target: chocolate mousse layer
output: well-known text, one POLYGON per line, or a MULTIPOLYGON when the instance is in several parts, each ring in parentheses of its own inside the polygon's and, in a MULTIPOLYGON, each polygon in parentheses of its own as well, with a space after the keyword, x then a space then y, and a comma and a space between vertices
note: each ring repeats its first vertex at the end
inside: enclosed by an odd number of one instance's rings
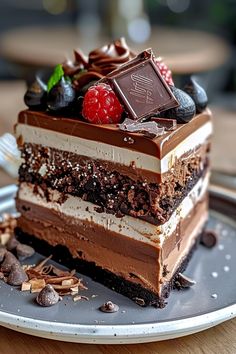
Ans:
MULTIPOLYGON (((173 284, 173 280, 179 268, 186 264, 193 247, 206 222, 208 201, 205 195, 196 205, 186 218, 182 219, 172 234, 167 237, 163 244, 155 243, 141 242, 117 233, 112 232, 97 225, 91 222, 81 223, 78 219, 68 217, 51 210, 33 204, 25 201, 17 200, 17 207, 19 211, 24 212, 24 216, 21 216, 18 223, 18 229, 17 233, 24 236, 24 242, 31 243, 34 239, 33 235, 38 239, 46 242, 53 247, 53 254, 63 246, 68 250, 70 255, 74 258, 78 270, 95 278, 102 271, 112 273, 115 278, 118 277, 123 279, 133 286, 138 286, 141 290, 139 294, 147 292, 145 299, 147 305, 148 299, 152 294, 152 303, 160 306, 163 301, 163 297, 167 295, 166 290, 171 288, 173 284), (92 264, 93 274, 90 273, 91 267, 83 266, 87 264, 92 264)), ((111 282, 109 285, 119 291, 123 288, 118 284, 111 282)), ((52 250, 50 247, 46 247, 40 251, 47 252, 52 250)), ((120 291, 126 295, 129 294, 129 287, 126 290, 120 291)), ((103 283, 107 285, 107 279, 104 278, 103 283)), ((63 262, 66 257, 63 253, 63 262)), ((135 297, 131 293, 131 298, 135 297)))
POLYGON ((123 166, 98 160, 93 160, 79 155, 37 145, 31 144, 25 144, 22 148, 22 156, 26 162, 20 166, 19 175, 20 182, 28 182, 35 185, 35 193, 37 193, 37 187, 41 187, 49 201, 48 188, 51 188, 62 193, 80 197, 85 201, 89 201, 99 206, 98 211, 103 211, 120 216, 125 214, 145 220, 156 225, 161 224, 167 221, 173 212, 197 182, 205 173, 208 167, 208 155, 209 145, 207 142, 195 151, 185 155, 175 163, 173 171, 166 173, 164 183, 149 183, 134 169, 127 169, 123 166), (136 179, 132 177, 136 174, 136 179))

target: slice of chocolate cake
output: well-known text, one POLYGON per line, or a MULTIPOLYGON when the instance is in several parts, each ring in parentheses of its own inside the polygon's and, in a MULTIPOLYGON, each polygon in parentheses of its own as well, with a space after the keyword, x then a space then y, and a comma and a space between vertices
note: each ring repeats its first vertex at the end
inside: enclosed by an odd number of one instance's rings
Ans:
POLYGON ((21 215, 18 222, 18 234, 30 243, 33 239, 51 249, 61 247, 76 260, 78 269, 99 281, 144 305, 152 304, 162 308, 180 270, 184 270, 207 220, 208 214, 209 150, 212 131, 211 114, 206 107, 206 95, 192 79, 185 87, 188 94, 174 87, 169 70, 147 50, 135 58, 122 40, 101 49, 91 53, 89 61, 77 53, 75 63, 61 65, 61 74, 57 69, 49 81, 52 85, 46 94, 43 81, 37 80, 38 93, 32 88, 27 92, 26 101, 30 109, 19 113, 16 133, 23 160, 19 173, 19 190, 16 200, 17 208, 21 215))

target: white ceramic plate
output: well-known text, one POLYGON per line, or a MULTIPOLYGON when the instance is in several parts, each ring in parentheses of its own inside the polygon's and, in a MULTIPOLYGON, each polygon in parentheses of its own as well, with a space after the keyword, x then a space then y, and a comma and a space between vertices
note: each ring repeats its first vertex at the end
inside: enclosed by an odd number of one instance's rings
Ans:
MULTIPOLYGON (((140 307, 128 299, 112 291, 84 276, 82 276, 89 289, 83 293, 91 300, 75 302, 69 297, 50 308, 41 308, 35 304, 35 294, 23 293, 1 281, 0 286, 0 325, 22 332, 37 336, 65 341, 87 343, 137 343, 163 340, 188 335, 211 327, 236 316, 236 279, 234 271, 236 267, 235 251, 236 247, 236 225, 234 221, 236 214, 236 198, 232 195, 227 195, 215 187, 211 194, 211 205, 218 211, 212 210, 208 227, 216 229, 219 235, 219 242, 217 246, 209 250, 200 245, 195 253, 185 273, 197 281, 196 285, 190 289, 182 291, 173 291, 168 300, 168 304, 164 309, 146 308, 140 307), (119 312, 111 314, 102 313, 98 309, 99 305, 109 300, 119 305, 119 312)), ((14 195, 16 191, 16 186, 9 186, 0 190, 0 212, 14 212, 14 195)), ((38 253, 34 259, 28 260, 31 264, 38 261, 41 257, 38 253)))

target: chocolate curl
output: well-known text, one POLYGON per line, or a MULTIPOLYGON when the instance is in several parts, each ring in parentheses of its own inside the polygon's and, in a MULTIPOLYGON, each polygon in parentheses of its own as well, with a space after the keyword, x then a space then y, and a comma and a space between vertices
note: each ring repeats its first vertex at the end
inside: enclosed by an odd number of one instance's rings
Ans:
POLYGON ((101 79, 106 75, 119 67, 123 64, 127 62, 131 59, 135 57, 135 55, 129 48, 124 38, 121 38, 115 41, 114 41, 109 44, 105 45, 90 52, 88 57, 80 50, 78 49, 74 51, 75 63, 64 62, 63 68, 66 75, 73 76, 75 75, 75 79, 74 84, 77 89, 80 89, 84 86, 88 84, 92 81, 97 81, 101 79), (85 72, 81 71, 81 68, 85 69, 85 72))
POLYGON ((74 51, 75 62, 77 65, 82 64, 86 69, 88 66, 88 57, 81 51, 83 50, 77 49, 75 50, 74 51))
POLYGON ((164 127, 159 127, 157 123, 151 121, 149 122, 144 122, 140 123, 131 119, 128 118, 127 117, 123 123, 118 125, 119 129, 125 131, 132 133, 140 133, 144 136, 152 139, 162 135, 166 132, 165 131, 164 127))
POLYGON ((116 69, 121 65, 127 62, 135 56, 133 52, 131 52, 124 38, 123 37, 108 44, 103 46, 103 47, 96 49, 89 53, 89 60, 88 58, 89 65, 88 70, 96 71, 100 73, 104 76, 116 69))
POLYGON ((68 76, 73 76, 80 72, 80 71, 84 69, 84 68, 83 64, 79 63, 79 64, 74 63, 68 60, 62 64, 62 65, 64 72, 65 75, 68 76))

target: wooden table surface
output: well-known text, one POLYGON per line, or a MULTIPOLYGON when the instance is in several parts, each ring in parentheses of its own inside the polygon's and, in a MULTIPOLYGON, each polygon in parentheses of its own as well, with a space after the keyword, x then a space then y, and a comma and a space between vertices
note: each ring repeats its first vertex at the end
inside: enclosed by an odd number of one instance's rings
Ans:
MULTIPOLYGON (((146 48, 152 47, 155 53, 162 56, 175 74, 195 73, 210 70, 215 68, 226 62, 229 57, 231 51, 230 47, 225 40, 218 36, 209 33, 188 29, 153 26, 151 35, 147 42, 139 44, 129 43, 132 48, 138 52, 146 48)), ((53 66, 65 60, 68 55, 71 57, 73 48, 81 47, 87 53, 92 49, 109 42, 108 38, 102 38, 95 36, 91 38, 87 38, 80 34, 77 28, 68 26, 46 27, 35 27, 17 28, 3 34, 0 40, 0 49, 4 57, 8 60, 23 65, 40 67, 45 65, 53 66)))
MULTIPOLYGON (((89 354, 97 353, 106 354, 116 354, 120 353, 141 354, 195 353, 218 354, 232 354, 236 353, 236 318, 215 327, 193 335, 172 340, 145 344, 125 345, 95 345, 79 344, 60 342, 34 337, 16 332, 0 326, 0 353, 17 354, 51 353, 64 354, 76 353, 89 354)), ((224 170, 236 172, 235 136, 236 126, 236 115, 232 112, 227 112, 219 108, 213 107, 215 126, 214 146, 213 151, 213 166, 224 170)), ((7 131, 12 131, 12 126, 16 119, 17 112, 25 106, 21 103, 24 90, 24 85, 22 82, 0 83, 0 135, 7 131)), ((10 178, 7 174, 0 170, 0 187, 10 183, 15 183, 14 179, 10 178)))

